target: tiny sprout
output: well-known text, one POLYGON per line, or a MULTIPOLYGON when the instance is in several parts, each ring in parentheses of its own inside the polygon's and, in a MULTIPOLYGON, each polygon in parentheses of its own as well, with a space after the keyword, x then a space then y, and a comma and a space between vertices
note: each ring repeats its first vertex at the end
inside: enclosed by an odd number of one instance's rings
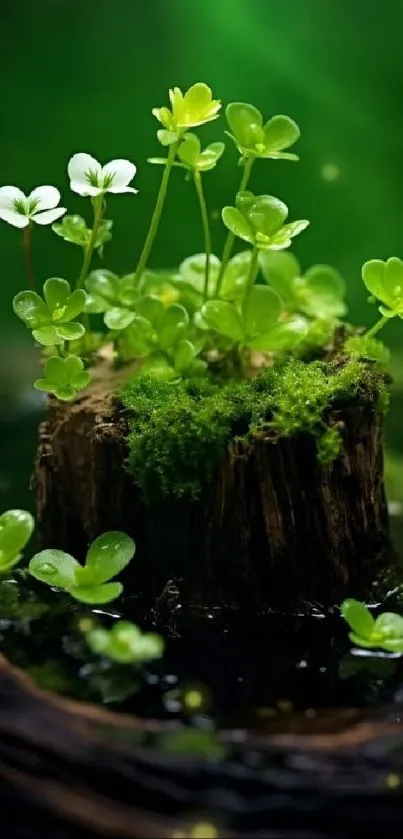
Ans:
POLYGON ((77 356, 71 355, 65 358, 57 356, 53 356, 47 360, 45 367, 45 374, 44 378, 37 379, 34 383, 34 387, 39 390, 55 395, 60 401, 70 401, 76 397, 80 391, 86 388, 90 381, 91 376, 84 368, 83 361, 77 356))
POLYGON ((13 307, 15 313, 32 332, 34 339, 42 345, 47 346, 61 345, 66 341, 77 340, 83 336, 85 332, 84 326, 73 319, 83 312, 86 302, 86 293, 81 289, 77 289, 71 293, 70 285, 66 280, 58 278, 51 278, 46 281, 43 288, 44 299, 34 291, 23 291, 14 296, 13 307))
POLYGON ((288 208, 283 202, 272 196, 266 195, 256 196, 249 192, 239 192, 236 197, 236 207, 226 206, 221 213, 225 225, 234 235, 248 242, 260 250, 280 250, 290 247, 293 238, 303 231, 310 223, 306 220, 301 220, 285 224, 288 214, 288 208))
POLYGON ((109 581, 126 567, 135 553, 135 545, 132 539, 124 533, 111 531, 99 536, 92 544, 89 549, 84 566, 80 565, 71 555, 59 550, 50 549, 42 551, 34 556, 30 561, 28 570, 31 575, 40 581, 64 590, 77 600, 84 603, 96 605, 110 602, 120 596, 124 590, 121 583, 109 581))
POLYGON ((27 197, 18 187, 8 186, 0 187, 0 218, 12 225, 19 228, 28 227, 31 221, 41 225, 51 224, 66 213, 66 208, 57 206, 60 200, 60 193, 54 186, 44 186, 34 189, 27 197))
POLYGON ((235 143, 238 149, 244 157, 256 157, 277 159, 298 160, 298 155, 283 151, 292 145, 299 139, 300 133, 298 125, 286 115, 275 115, 264 124, 262 115, 259 110, 250 104, 236 102, 228 105, 226 109, 226 118, 231 132, 226 132, 235 143))
MULTIPOLYGON (((78 215, 69 215, 64 217, 61 223, 53 224, 52 229, 55 233, 66 241, 77 245, 84 248, 88 248, 91 242, 92 230, 88 228, 84 219, 78 215)), ((103 219, 99 224, 96 237, 94 244, 94 248, 101 252, 104 245, 111 240, 112 236, 111 230, 113 225, 113 221, 109 219, 103 219)))
POLYGON ((211 90, 205 83, 196 83, 184 95, 178 87, 169 90, 169 96, 171 104, 171 111, 168 107, 155 108, 151 111, 164 128, 158 131, 158 138, 162 145, 169 145, 177 141, 185 130, 212 121, 218 117, 221 104, 220 100, 213 100, 211 90))
POLYGON ((135 193, 139 192, 129 185, 136 173, 136 166, 131 162, 125 159, 119 159, 113 160, 103 166, 94 158, 86 153, 76 153, 70 160, 68 166, 68 172, 71 190, 84 197, 88 196, 95 197, 109 193, 135 193))
POLYGON ((91 628, 87 631, 80 625, 85 633, 87 642, 92 652, 98 655, 102 655, 119 664, 130 664, 141 665, 146 662, 160 658, 163 654, 164 648, 164 641, 160 636, 154 633, 144 633, 134 624, 128 621, 120 620, 115 622, 110 630, 102 628, 91 628))
POLYGON ((9 510, 0 515, 0 574, 9 571, 12 567, 18 563, 21 558, 21 552, 25 547, 31 537, 34 527, 34 520, 32 516, 29 512, 21 510, 9 510))
POLYGON ((363 603, 353 599, 347 599, 342 603, 341 613, 352 630, 349 635, 350 640, 359 647, 370 649, 381 649, 393 653, 403 653, 403 617, 394 613, 385 612, 374 619, 370 611, 363 603))

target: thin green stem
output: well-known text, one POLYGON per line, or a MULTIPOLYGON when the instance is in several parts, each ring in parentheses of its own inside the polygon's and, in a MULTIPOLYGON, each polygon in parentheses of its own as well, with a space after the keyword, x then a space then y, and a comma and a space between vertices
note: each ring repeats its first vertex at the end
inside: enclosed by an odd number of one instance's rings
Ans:
POLYGON ((207 208, 203 188, 201 175, 199 171, 195 169, 193 173, 194 181, 200 207, 204 237, 204 244, 206 257, 205 276, 204 289, 203 298, 205 302, 208 298, 209 281, 212 244, 207 208))
POLYGON ((35 280, 33 267, 32 254, 31 227, 29 223, 24 229, 24 237, 23 241, 24 247, 24 252, 25 268, 29 286, 31 290, 35 290, 35 280))
POLYGON ((104 200, 103 193, 93 199, 94 215, 93 227, 91 232, 91 236, 88 244, 84 252, 84 257, 80 275, 77 281, 76 288, 82 288, 89 269, 98 234, 100 224, 102 219, 104 200))
POLYGON ((255 245, 252 251, 251 261, 249 269, 247 281, 245 291, 244 300, 246 300, 249 295, 252 288, 255 282, 256 277, 258 268, 258 262, 259 250, 255 245))
POLYGON ((372 337, 376 335, 390 319, 389 317, 383 316, 380 320, 375 323, 373 327, 372 327, 365 333, 365 337, 372 337))
POLYGON ((146 267, 158 229, 167 192, 168 185, 171 172, 179 142, 179 140, 169 146, 168 157, 165 166, 156 203, 145 242, 138 263, 135 276, 135 284, 137 285, 146 267))
MULTIPOLYGON (((220 291, 225 270, 231 255, 235 239, 234 233, 229 232, 225 242, 221 260, 221 264, 217 282, 217 298, 220 291)), ((248 157, 245 162, 243 174, 238 192, 241 192, 245 190, 249 181, 252 168, 255 158, 253 157, 248 157)))

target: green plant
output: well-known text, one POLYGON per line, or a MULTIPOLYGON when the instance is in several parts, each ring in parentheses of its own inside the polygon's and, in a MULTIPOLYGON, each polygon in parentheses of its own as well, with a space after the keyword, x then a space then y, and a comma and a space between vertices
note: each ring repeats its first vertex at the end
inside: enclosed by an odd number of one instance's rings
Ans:
POLYGON ((81 621, 81 627, 84 632, 87 644, 95 655, 101 655, 119 664, 130 664, 139 665, 159 658, 163 655, 164 643, 162 637, 154 633, 143 633, 134 623, 124 620, 120 620, 115 622, 110 630, 100 627, 87 626, 85 621, 81 621))
MULTIPOLYGON (((195 129, 218 120, 222 105, 205 83, 196 83, 183 93, 177 86, 169 91, 169 105, 152 109, 158 123, 157 138, 167 155, 149 159, 163 166, 162 178, 144 245, 133 269, 120 276, 108 269, 91 266, 95 254, 102 259, 104 246, 111 238, 113 221, 109 216, 109 200, 116 194, 134 194, 138 191, 131 185, 137 171, 134 162, 117 158, 104 165, 90 154, 74 153, 67 166, 71 190, 91 203, 92 223, 80 215, 68 215, 66 207, 59 207, 60 192, 52 186, 39 187, 27 197, 16 187, 0 187, 0 218, 24 231, 25 264, 30 289, 15 295, 14 311, 32 332, 33 338, 53 355, 35 386, 63 400, 74 399, 90 383, 91 365, 105 344, 112 345, 112 357, 122 363, 135 362, 135 369, 164 382, 223 375, 238 379, 251 374, 253 354, 317 355, 330 344, 342 317, 346 316, 345 285, 337 270, 325 265, 314 265, 303 273, 294 255, 288 251, 296 237, 306 229, 309 220, 288 221, 288 206, 277 197, 247 190, 253 167, 267 161, 299 160, 292 148, 301 135, 298 125, 289 117, 278 113, 266 119, 254 105, 241 102, 228 103, 225 111, 228 133, 238 153, 238 163, 242 172, 235 200, 222 209, 222 219, 228 233, 221 257, 216 255, 203 181, 219 163, 227 149, 220 138, 204 146, 195 129), (178 268, 150 272, 148 266, 173 170, 183 171, 193 185, 200 212, 203 245, 200 253, 185 258, 178 268), (31 248, 31 229, 34 223, 51 225, 56 235, 82 249, 82 261, 74 284, 54 277, 45 282, 43 299, 36 293, 31 248), (235 240, 242 240, 248 247, 232 256, 235 240), (101 315, 104 321, 101 328, 93 319, 101 315)), ((382 320, 368 331, 366 347, 380 362, 381 346, 368 343, 389 318, 402 314, 403 261, 393 258, 384 263, 375 259, 363 266, 363 280, 372 294, 381 302, 382 320)), ((365 357, 364 345, 351 339, 346 349, 354 357, 365 357)))
POLYGON ((17 509, 7 511, 0 515, 0 574, 7 572, 19 562, 22 556, 21 552, 25 547, 31 537, 34 527, 34 520, 32 516, 29 512, 17 509))
POLYGON ((99 536, 92 544, 89 549, 84 566, 80 565, 72 556, 62 551, 52 549, 44 550, 34 556, 29 563, 29 573, 41 582, 63 589, 80 602, 91 604, 101 604, 110 602, 122 594, 123 587, 120 582, 109 582, 126 567, 135 553, 135 545, 132 539, 124 533, 111 531, 99 536))
POLYGON ((375 620, 368 608, 363 603, 353 599, 347 599, 342 604, 341 611, 344 618, 352 630, 349 634, 349 639, 358 646, 369 649, 380 649, 396 653, 403 653, 403 617, 397 614, 389 612, 382 613, 375 620))

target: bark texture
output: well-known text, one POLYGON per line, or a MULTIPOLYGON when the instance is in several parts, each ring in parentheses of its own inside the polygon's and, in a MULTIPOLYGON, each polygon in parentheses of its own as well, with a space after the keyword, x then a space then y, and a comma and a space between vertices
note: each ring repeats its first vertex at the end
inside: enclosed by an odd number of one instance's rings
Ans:
POLYGON ((51 398, 46 420, 41 427, 34 481, 37 497, 41 546, 63 548, 82 558, 88 543, 106 529, 122 529, 135 537, 138 555, 127 573, 134 590, 155 601, 159 597, 206 606, 231 606, 254 609, 291 608, 309 602, 328 604, 339 602, 346 595, 365 597, 390 560, 387 507, 384 493, 382 419, 378 412, 358 405, 334 413, 332 420, 340 423, 343 439, 341 454, 331 466, 322 466, 317 459, 314 439, 304 434, 274 441, 262 434, 248 447, 232 444, 220 465, 215 479, 198 502, 168 500, 158 505, 146 505, 131 477, 126 472, 128 417, 112 396, 116 389, 116 375, 104 369, 89 390, 73 404, 62 404, 51 398))

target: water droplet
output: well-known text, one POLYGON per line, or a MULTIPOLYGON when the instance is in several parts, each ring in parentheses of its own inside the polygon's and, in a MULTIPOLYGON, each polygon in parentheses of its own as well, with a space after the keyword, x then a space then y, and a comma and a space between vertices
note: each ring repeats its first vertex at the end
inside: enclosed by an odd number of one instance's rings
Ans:
POLYGON ((54 566, 49 563, 43 563, 40 569, 41 573, 47 576, 51 576, 56 574, 57 570, 54 566))

